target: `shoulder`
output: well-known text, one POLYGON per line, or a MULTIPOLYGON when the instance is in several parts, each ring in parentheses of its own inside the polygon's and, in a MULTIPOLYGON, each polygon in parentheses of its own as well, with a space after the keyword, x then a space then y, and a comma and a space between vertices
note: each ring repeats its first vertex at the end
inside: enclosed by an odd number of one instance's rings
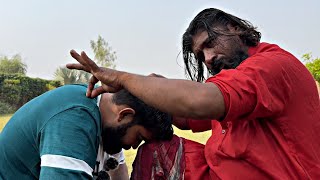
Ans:
POLYGON ((296 57, 287 51, 281 48, 277 45, 276 44, 260 43, 259 45, 255 47, 249 48, 248 52, 249 56, 239 67, 254 65, 258 65, 271 64, 275 65, 278 64, 291 62, 291 64, 294 63, 300 62, 296 57))
POLYGON ((56 114, 64 111, 71 112, 67 110, 69 109, 76 108, 78 107, 82 107, 84 109, 88 109, 89 113, 92 112, 91 114, 95 114, 97 112, 96 109, 98 108, 97 103, 97 98, 90 98, 86 97, 86 94, 87 86, 78 84, 73 84, 75 85, 66 85, 58 88, 54 90, 50 91, 44 96, 40 102, 46 103, 50 108, 46 108, 49 109, 54 109, 56 114))
POLYGON ((49 125, 51 130, 56 127, 57 128, 65 128, 63 132, 67 132, 71 130, 76 131, 76 130, 80 131, 91 129, 99 130, 100 129, 100 125, 101 123, 99 110, 97 106, 93 109, 85 106, 76 106, 67 109, 56 114, 50 118, 44 126, 43 128, 48 128, 49 125))
POLYGON ((80 159, 86 162, 93 168, 95 162, 96 152, 98 148, 101 125, 100 120, 92 116, 88 109, 78 107, 76 108, 72 108, 58 114, 50 119, 40 132, 40 156, 47 154, 53 154, 66 156, 75 158, 80 159))
POLYGON ((274 44, 261 43, 256 47, 249 50, 249 57, 239 65, 236 69, 240 72, 245 73, 266 75, 268 76, 279 75, 290 74, 295 73, 294 69, 305 69, 304 65, 293 55, 287 51, 274 44))

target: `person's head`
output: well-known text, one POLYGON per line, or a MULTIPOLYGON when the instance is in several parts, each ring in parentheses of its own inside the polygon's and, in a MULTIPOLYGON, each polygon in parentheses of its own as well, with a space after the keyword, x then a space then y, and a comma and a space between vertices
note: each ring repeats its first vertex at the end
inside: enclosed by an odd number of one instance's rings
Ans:
POLYGON ((255 29, 249 22, 215 8, 210 8, 202 11, 193 19, 183 36, 182 43, 182 50, 186 72, 186 73, 192 80, 201 82, 205 79, 204 74, 204 65, 206 66, 209 73, 213 75, 217 74, 223 69, 231 69, 235 68, 244 60, 248 57, 247 52, 248 47, 256 46, 259 42, 262 34, 255 29))
POLYGON ((120 90, 119 92, 112 94, 105 93, 102 96, 100 104, 100 109, 103 129, 102 134, 103 145, 104 149, 107 153, 112 154, 120 152, 121 148, 128 149, 132 148, 137 148, 142 141, 161 140, 169 140, 173 137, 172 118, 169 114, 160 111, 152 107, 147 105, 139 99, 131 94, 126 90, 120 90))

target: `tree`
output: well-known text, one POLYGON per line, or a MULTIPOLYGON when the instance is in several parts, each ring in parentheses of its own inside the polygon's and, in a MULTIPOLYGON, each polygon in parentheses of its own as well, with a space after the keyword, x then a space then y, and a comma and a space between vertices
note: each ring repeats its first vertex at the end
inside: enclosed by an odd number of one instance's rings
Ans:
MULTIPOLYGON (((92 40, 90 41, 91 47, 95 55, 94 58, 95 62, 101 66, 111 68, 115 68, 115 66, 114 62, 116 58, 116 52, 111 50, 112 49, 104 39, 99 35, 97 41, 92 40)), ((70 70, 64 67, 60 67, 55 71, 54 75, 55 79, 60 81, 63 84, 71 84, 84 83, 88 83, 89 80, 91 76, 91 74, 81 71, 70 70)))
POLYGON ((71 70, 65 67, 60 67, 55 71, 54 75, 55 79, 60 81, 61 83, 65 85, 68 84, 72 84, 87 83, 89 80, 91 76, 90 74, 83 71, 81 71, 71 70))
POLYGON ((25 75, 27 71, 27 65, 21 61, 23 60, 19 54, 17 54, 9 58, 6 56, 0 57, 0 71, 1 73, 10 74, 18 74, 25 75))
POLYGON ((115 64, 114 63, 117 57, 116 56, 116 52, 112 50, 112 49, 104 39, 99 35, 97 41, 92 40, 90 41, 91 47, 95 55, 94 58, 97 62, 97 64, 102 65, 100 66, 111 68, 115 68, 115 64))
POLYGON ((306 63, 305 65, 307 68, 311 73, 316 81, 320 82, 320 58, 316 58, 314 59, 313 60, 312 55, 311 53, 307 53, 302 56, 302 57, 306 63))

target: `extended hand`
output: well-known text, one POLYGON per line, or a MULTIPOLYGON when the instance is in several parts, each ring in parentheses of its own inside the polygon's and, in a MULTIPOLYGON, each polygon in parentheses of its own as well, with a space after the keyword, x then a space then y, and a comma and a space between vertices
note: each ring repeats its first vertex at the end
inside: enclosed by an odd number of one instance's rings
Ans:
POLYGON ((108 92, 116 92, 123 88, 122 87, 121 83, 120 85, 119 77, 121 74, 121 72, 114 70, 108 68, 98 67, 95 62, 90 59, 86 54, 85 52, 82 52, 80 56, 75 50, 71 50, 70 52, 71 56, 79 62, 80 63, 67 64, 66 67, 70 69, 73 69, 82 70, 92 74, 93 75, 90 79, 89 84, 88 82, 87 97, 93 98, 103 93, 108 92), (100 80, 102 84, 103 85, 95 89, 94 88, 95 84, 100 80))
POLYGON ((164 76, 154 73, 152 73, 147 76, 153 77, 166 78, 164 76))

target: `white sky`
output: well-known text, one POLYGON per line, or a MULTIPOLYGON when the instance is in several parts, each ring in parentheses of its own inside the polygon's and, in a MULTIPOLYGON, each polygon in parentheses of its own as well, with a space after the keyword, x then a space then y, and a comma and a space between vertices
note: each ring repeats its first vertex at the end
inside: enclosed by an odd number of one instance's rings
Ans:
POLYGON ((262 41, 277 44, 300 58, 304 54, 312 51, 313 57, 320 57, 319 33, 320 27, 320 0, 292 0, 288 1, 274 0, 263 1, 247 0, 192 0, 157 1, 139 0, 133 1, 113 0, 76 0, 0 0, 0 55, 10 56, 19 53, 28 67, 27 76, 51 79, 56 68, 70 62, 75 62, 69 54, 69 50, 74 49, 79 51, 84 50, 92 57, 94 56, 90 48, 90 40, 96 40, 99 34, 108 42, 117 53, 116 69, 146 75, 153 72, 172 78, 184 78, 182 55, 178 56, 181 48, 181 36, 194 16, 204 8, 213 7, 219 8, 227 12, 248 20, 262 32, 262 41))

